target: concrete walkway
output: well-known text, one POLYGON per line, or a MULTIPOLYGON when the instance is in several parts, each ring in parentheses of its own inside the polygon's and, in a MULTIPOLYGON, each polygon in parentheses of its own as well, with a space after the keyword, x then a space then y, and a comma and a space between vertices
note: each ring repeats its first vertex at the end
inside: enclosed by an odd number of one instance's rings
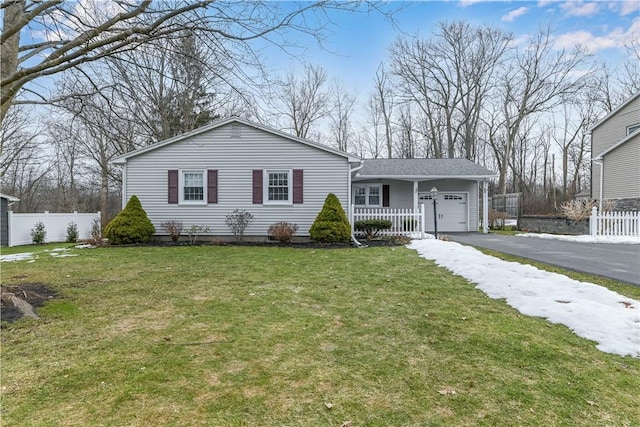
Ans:
POLYGON ((588 273, 640 286, 640 244, 620 244, 582 243, 531 237, 520 237, 496 234, 468 233, 447 233, 451 240, 467 245, 489 249, 565 268, 576 271, 588 273))

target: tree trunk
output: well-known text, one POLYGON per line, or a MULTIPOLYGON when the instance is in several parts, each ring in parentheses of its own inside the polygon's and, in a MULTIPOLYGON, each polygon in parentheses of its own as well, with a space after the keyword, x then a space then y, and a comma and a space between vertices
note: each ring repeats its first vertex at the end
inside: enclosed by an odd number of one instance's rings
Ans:
MULTIPOLYGON (((0 68, 0 81, 4 81, 8 77, 14 74, 17 70, 20 39, 20 31, 18 30, 4 41, 0 50, 0 62, 2 65, 0 68)), ((8 32, 24 18, 25 0, 13 0, 11 1, 3 2, 4 15, 3 24, 3 34, 8 32)), ((10 107, 15 93, 14 84, 0 86, 0 90, 2 101, 0 112, 0 122, 1 124, 10 107)))

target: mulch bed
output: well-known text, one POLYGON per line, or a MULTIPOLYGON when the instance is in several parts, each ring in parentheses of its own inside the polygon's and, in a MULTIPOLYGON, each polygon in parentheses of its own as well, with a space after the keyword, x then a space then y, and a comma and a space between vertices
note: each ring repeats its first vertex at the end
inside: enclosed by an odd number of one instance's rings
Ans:
MULTIPOLYGON (((217 241, 213 242, 202 239, 192 244, 184 241, 180 241, 176 243, 168 240, 153 240, 142 245, 137 244, 110 246, 113 247, 152 246, 170 247, 173 246, 231 246, 254 247, 282 247, 300 249, 341 249, 355 247, 353 244, 333 243, 321 243, 309 241, 307 242, 300 242, 282 243, 273 241, 265 242, 257 242, 247 241, 243 242, 227 241, 217 241)), ((406 245, 410 242, 410 238, 396 237, 367 240, 363 238, 358 241, 366 247, 385 247, 406 245)))
MULTIPOLYGON (((18 285, 1 285, 1 294, 10 293, 30 304, 34 309, 42 306, 45 302, 58 296, 56 292, 45 285, 41 283, 29 283, 18 285)), ((19 310, 6 298, 2 297, 0 300, 0 315, 1 321, 13 322, 23 317, 23 313, 19 310)))

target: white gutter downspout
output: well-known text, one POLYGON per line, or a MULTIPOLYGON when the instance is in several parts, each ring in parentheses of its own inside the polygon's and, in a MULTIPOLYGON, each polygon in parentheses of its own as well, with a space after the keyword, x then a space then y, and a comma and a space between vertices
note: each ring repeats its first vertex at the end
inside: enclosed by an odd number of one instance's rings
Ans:
POLYGON ((592 159, 592 162, 599 165, 600 167, 599 191, 599 209, 598 207, 599 212, 602 212, 603 187, 603 172, 604 166, 602 157, 598 157, 600 158, 592 159))
MULTIPOLYGON (((364 166, 364 162, 361 158, 359 165, 349 170, 348 179, 348 203, 349 221, 353 222, 353 216, 354 212, 352 210, 352 174, 360 169, 364 166)), ((354 225, 351 223, 351 238, 354 244, 358 247, 364 246, 355 238, 354 231, 354 225)))

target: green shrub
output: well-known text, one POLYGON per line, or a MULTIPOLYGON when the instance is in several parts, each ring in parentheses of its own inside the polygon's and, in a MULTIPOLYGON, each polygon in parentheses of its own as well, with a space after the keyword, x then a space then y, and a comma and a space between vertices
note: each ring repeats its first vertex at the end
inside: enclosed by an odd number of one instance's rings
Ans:
POLYGON ((149 241, 153 233, 155 233, 155 229, 143 208, 137 196, 133 195, 125 207, 105 228, 102 236, 109 239, 109 243, 117 245, 120 244, 143 243, 149 241))
POLYGON ((392 223, 390 220, 378 219, 370 219, 366 220, 360 220, 355 222, 354 225, 355 230, 362 231, 365 233, 365 238, 368 240, 375 238, 381 230, 387 230, 392 227, 392 223))
POLYGON ((46 236, 46 229, 44 223, 41 221, 37 221, 34 225, 33 229, 31 230, 32 242, 35 244, 41 244, 45 242, 46 236))
POLYGON ((79 233, 77 225, 74 221, 71 221, 68 225, 67 229, 67 233, 66 242, 70 243, 74 243, 78 240, 79 233))
POLYGON ((312 240, 323 243, 350 243, 351 237, 350 224, 338 198, 333 193, 329 193, 325 201, 322 209, 317 216, 309 231, 312 240))

